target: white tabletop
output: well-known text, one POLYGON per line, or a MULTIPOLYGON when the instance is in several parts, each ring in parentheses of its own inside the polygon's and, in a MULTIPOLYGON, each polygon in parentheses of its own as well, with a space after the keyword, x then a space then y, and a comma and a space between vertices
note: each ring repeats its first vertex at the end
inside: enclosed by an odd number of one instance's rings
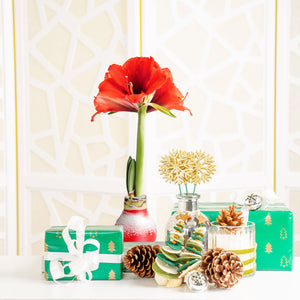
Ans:
POLYGON ((142 279, 137 277, 132 274, 125 274, 122 280, 114 281, 93 281, 86 283, 76 281, 59 284, 47 281, 43 277, 41 271, 41 257, 8 257, 2 256, 0 259, 0 299, 69 299, 108 299, 112 300, 123 299, 145 299, 150 300, 173 299, 188 299, 245 300, 249 299, 253 300, 266 299, 300 299, 299 293, 300 289, 300 257, 294 258, 294 266, 293 271, 259 271, 252 277, 242 279, 236 286, 231 289, 221 289, 211 288, 203 293, 189 292, 185 285, 174 289, 157 286, 155 279, 142 279))

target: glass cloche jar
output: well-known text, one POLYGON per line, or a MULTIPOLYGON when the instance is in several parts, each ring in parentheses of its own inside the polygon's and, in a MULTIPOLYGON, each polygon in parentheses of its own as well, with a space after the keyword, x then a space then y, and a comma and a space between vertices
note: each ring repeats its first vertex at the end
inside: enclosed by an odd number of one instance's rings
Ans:
POLYGON ((166 230, 166 239, 167 241, 179 239, 178 235, 177 224, 182 228, 182 223, 184 230, 180 234, 180 239, 183 243, 185 247, 189 247, 195 249, 199 252, 204 253, 208 250, 209 235, 210 227, 210 223, 207 217, 202 213, 200 211, 198 207, 198 200, 201 195, 188 193, 189 194, 176 195, 178 202, 178 207, 175 206, 175 211, 168 220, 166 230))

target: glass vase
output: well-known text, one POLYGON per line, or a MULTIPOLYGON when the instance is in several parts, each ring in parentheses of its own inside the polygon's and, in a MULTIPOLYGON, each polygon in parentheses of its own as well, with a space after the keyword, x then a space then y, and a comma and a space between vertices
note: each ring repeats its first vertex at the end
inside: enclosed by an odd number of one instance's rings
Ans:
POLYGON ((124 208, 121 214, 117 220, 115 225, 123 225, 123 234, 124 242, 152 242, 156 240, 157 230, 156 225, 151 217, 148 213, 147 206, 147 199, 146 195, 143 195, 139 197, 133 197, 131 198, 127 196, 124 199, 124 208))
POLYGON ((252 222, 247 222, 247 226, 222 226, 218 225, 218 223, 214 221, 212 224, 212 248, 222 248, 226 250, 236 253, 240 258, 244 265, 244 271, 243 276, 254 275, 256 268, 256 253, 255 230, 255 224, 252 222))
POLYGON ((178 207, 175 206, 175 211, 168 220, 166 230, 166 241, 170 240, 170 236, 174 230, 174 228, 180 219, 184 222, 184 246, 186 246, 189 240, 193 239, 195 231, 200 229, 203 234, 203 238, 201 238, 201 244, 202 252, 205 253, 208 249, 209 235, 210 227, 210 223, 207 217, 199 210, 198 205, 198 200, 201 196, 197 194, 192 194, 188 194, 176 195, 178 202, 178 207))

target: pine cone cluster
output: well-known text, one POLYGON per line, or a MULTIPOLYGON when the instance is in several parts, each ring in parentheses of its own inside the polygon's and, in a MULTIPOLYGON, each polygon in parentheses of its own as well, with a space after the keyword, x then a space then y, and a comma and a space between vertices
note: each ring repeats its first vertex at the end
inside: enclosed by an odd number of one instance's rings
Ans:
POLYGON ((216 221, 221 226, 240 226, 244 225, 244 219, 242 215, 242 212, 237 212, 235 211, 236 207, 235 205, 231 205, 230 207, 229 205, 229 209, 222 209, 222 211, 220 212, 218 217, 216 221))
POLYGON ((147 278, 154 277, 155 274, 152 269, 152 265, 155 260, 156 256, 156 254, 160 252, 160 248, 158 244, 153 246, 149 245, 137 245, 130 249, 124 257, 124 264, 127 269, 134 272, 134 274, 138 275, 140 277, 145 277, 147 278))
POLYGON ((216 248, 208 251, 203 257, 201 266, 205 275, 210 283, 214 283, 218 287, 229 288, 234 286, 243 276, 243 264, 240 259, 235 253, 225 250, 221 248, 216 248))

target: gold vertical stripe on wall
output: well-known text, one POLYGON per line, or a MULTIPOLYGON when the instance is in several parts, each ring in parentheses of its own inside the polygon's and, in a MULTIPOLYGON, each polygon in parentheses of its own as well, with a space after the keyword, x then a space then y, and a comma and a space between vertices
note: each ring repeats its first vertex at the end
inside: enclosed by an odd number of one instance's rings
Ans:
POLYGON ((142 0, 139 1, 140 13, 140 21, 139 19, 140 23, 140 56, 144 55, 143 54, 142 47, 142 0))
POLYGON ((16 227, 17 233, 16 231, 17 247, 17 255, 19 255, 20 246, 19 243, 19 195, 18 166, 18 133, 17 104, 17 86, 16 65, 16 48, 15 27, 15 5, 14 0, 12 0, 12 4, 13 22, 13 34, 14 54, 14 68, 15 98, 15 122, 16 150, 16 223, 17 221, 16 227))
POLYGON ((277 112, 277 14, 278 4, 278 0, 275 0, 275 43, 274 48, 275 46, 274 59, 274 191, 276 194, 276 183, 277 185, 276 179, 277 169, 276 160, 277 150, 276 145, 277 141, 276 137, 277 129, 277 118, 276 120, 277 112))

